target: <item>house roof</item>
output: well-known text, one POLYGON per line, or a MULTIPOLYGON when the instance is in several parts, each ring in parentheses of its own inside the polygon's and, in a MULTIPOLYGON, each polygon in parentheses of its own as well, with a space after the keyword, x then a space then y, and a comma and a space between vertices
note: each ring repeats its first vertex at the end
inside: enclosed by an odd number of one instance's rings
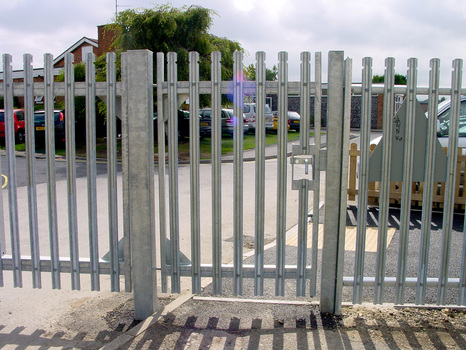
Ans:
MULTIPOLYGON (((53 60, 53 66, 58 62, 63 59, 66 53, 72 52, 84 44, 88 44, 95 47, 98 47, 98 40, 93 38, 83 37, 67 49, 53 60)), ((24 74, 24 70, 15 70, 12 75, 14 80, 15 79, 23 78, 24 74)), ((34 68, 33 71, 33 77, 42 76, 44 75, 44 68, 34 68)), ((57 76, 62 68, 54 68, 54 75, 57 76)), ((3 76, 4 76, 3 72, 0 72, 0 80, 3 80, 3 76)))
POLYGON ((58 56, 55 58, 53 62, 54 64, 58 62, 63 59, 66 53, 72 52, 82 45, 87 43, 88 44, 95 47, 98 47, 98 41, 99 40, 86 37, 83 37, 78 41, 58 56))

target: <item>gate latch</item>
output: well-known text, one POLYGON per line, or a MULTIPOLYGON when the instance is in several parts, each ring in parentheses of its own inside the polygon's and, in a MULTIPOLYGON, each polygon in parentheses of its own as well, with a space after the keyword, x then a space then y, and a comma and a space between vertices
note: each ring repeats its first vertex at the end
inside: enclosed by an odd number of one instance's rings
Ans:
POLYGON ((315 145, 311 145, 306 153, 306 149, 300 145, 293 145, 292 150, 292 156, 290 160, 292 167, 292 190, 299 190, 303 186, 303 182, 309 182, 309 189, 312 190, 315 184, 315 173, 323 168, 322 158, 325 157, 324 151, 318 149, 315 145), (317 163, 316 161, 317 157, 319 157, 317 163))

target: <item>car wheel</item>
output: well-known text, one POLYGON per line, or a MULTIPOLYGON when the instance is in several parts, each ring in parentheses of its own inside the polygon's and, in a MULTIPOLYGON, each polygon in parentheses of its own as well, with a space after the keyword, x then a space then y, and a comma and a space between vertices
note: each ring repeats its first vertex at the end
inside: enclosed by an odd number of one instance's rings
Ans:
POLYGON ((16 134, 16 142, 17 144, 21 144, 25 142, 25 134, 23 130, 18 130, 18 132, 16 134))

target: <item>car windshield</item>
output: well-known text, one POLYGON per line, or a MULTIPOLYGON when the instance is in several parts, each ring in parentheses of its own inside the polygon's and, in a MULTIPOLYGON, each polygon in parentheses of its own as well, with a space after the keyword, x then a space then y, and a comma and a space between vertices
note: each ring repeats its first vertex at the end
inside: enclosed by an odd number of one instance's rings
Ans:
MULTIPOLYGON (((246 104, 243 107, 243 113, 248 113, 252 109, 254 105, 250 105, 246 104)), ((271 108, 267 105, 265 105, 265 113, 269 114, 272 113, 271 108)))
MULTIPOLYGON (((442 122, 449 121, 450 119, 450 109, 451 111, 450 105, 447 109, 437 116, 441 123, 442 122)), ((466 101, 462 101, 460 105, 460 115, 462 116, 466 115, 466 101)))
POLYGON ((4 112, 0 112, 0 122, 4 122, 4 112))

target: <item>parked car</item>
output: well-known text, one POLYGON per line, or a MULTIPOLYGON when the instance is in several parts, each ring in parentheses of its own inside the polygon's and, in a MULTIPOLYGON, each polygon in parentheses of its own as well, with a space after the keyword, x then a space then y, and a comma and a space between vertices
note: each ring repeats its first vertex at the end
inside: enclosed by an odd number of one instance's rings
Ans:
MULTIPOLYGON (((448 136, 449 132, 450 114, 451 100, 447 100, 442 102, 438 105, 437 124, 437 136, 448 136)), ((461 101, 459 113, 460 114, 459 127, 461 128, 466 122, 466 96, 462 96, 461 101)))
MULTIPOLYGON (((15 138, 16 143, 24 143, 25 139, 25 122, 24 117, 25 119, 24 110, 22 109, 13 109, 14 124, 14 128, 15 138)), ((5 139, 5 125, 4 120, 5 116, 5 112, 2 108, 0 111, 0 139, 5 139)))
MULTIPOLYGON (((276 132, 278 131, 278 113, 279 112, 275 111, 273 113, 273 131, 276 132)), ((287 128, 288 132, 290 129, 290 121, 288 118, 287 128)))
MULTIPOLYGON (((234 115, 234 109, 222 109, 221 111, 222 133, 228 134, 232 136, 233 135, 236 117, 234 115)), ((209 134, 210 136, 211 124, 211 116, 212 112, 211 108, 204 108, 199 111, 200 118, 201 116, 200 123, 201 127, 206 127, 205 131, 209 129, 209 134)), ((249 129, 248 119, 243 113, 243 133, 246 133, 249 129)))
MULTIPOLYGON (((55 137, 56 142, 64 142, 66 137, 65 132, 65 114, 63 110, 54 110, 55 137)), ((34 112, 34 116, 35 132, 36 141, 44 141, 46 133, 45 120, 45 111, 41 110, 43 111, 38 111, 34 112)))
MULTIPOLYGON (((185 137, 189 137, 189 129, 190 125, 189 118, 189 112, 187 111, 182 110, 178 110, 177 117, 178 115, 178 139, 181 140, 185 138, 185 137)), ((154 130, 154 139, 157 139, 158 135, 158 117, 157 112, 154 112, 153 116, 154 130)), ((168 136, 169 132, 168 125, 168 121, 165 121, 165 133, 166 137, 168 136)))
POLYGON ((292 130, 299 131, 300 129, 300 115, 296 112, 292 111, 288 111, 288 113, 289 129, 292 130))
MULTIPOLYGON (((253 132, 255 130, 256 122, 256 118, 257 108, 255 103, 244 103, 243 110, 243 112, 245 116, 248 120, 249 127, 249 131, 253 132)), ((265 105, 265 124, 266 130, 273 130, 273 116, 272 111, 268 105, 265 105)))
MULTIPOLYGON (((439 128, 437 132, 438 136, 448 136, 449 134, 449 130, 450 120, 448 119, 440 123, 440 124, 439 128)), ((466 115, 463 115, 459 117, 459 126, 460 130, 463 126, 466 126, 466 115)))

